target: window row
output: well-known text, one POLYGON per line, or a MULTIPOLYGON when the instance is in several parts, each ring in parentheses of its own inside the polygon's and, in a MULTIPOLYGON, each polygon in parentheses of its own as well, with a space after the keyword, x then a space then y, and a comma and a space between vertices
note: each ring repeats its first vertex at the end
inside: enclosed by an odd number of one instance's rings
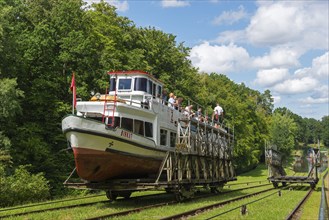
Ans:
MULTIPOLYGON (((160 97, 162 93, 162 86, 155 83, 151 80, 143 77, 137 77, 135 78, 119 78, 118 81, 118 88, 117 86, 118 91, 131 91, 132 89, 132 82, 134 79, 133 87, 135 92, 136 91, 143 91, 155 97, 160 97)), ((110 81, 110 91, 115 91, 116 85, 116 78, 111 78, 110 81)))
POLYGON ((177 134, 173 132, 172 132, 164 129, 160 129, 160 145, 163 146, 168 146, 169 143, 169 147, 175 147, 176 143, 176 140, 177 134))
MULTIPOLYGON (((117 117, 115 117, 114 120, 114 127, 120 127, 127 130, 132 132, 143 136, 152 138, 153 136, 153 124, 149 122, 142 121, 140 120, 122 117, 123 118, 117 117)), ((112 118, 108 118, 108 124, 111 124, 112 122, 112 118)))

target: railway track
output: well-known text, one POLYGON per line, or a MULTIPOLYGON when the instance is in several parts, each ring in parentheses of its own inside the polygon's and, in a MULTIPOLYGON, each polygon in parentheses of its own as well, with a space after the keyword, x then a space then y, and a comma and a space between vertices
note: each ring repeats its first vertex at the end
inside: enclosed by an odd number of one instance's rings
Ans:
MULTIPOLYGON (((107 199, 105 200, 97 201, 93 202, 89 202, 80 204, 76 204, 57 207, 47 208, 43 208, 36 210, 27 211, 15 213, 11 213, 3 215, 0 214, 0 219, 10 217, 27 216, 33 214, 44 212, 52 212, 52 211, 68 209, 79 207, 89 206, 97 204, 107 204, 112 203, 107 199)), ((171 201, 148 205, 138 208, 131 209, 124 211, 115 213, 111 213, 106 215, 89 218, 92 219, 103 219, 112 217, 121 216, 127 215, 145 210, 159 207, 174 204, 179 202, 172 200, 171 201)), ((238 191, 266 186, 270 185, 272 184, 263 184, 261 185, 251 186, 243 188, 234 189, 227 191, 221 192, 220 195, 231 193, 238 191)), ((128 200, 122 199, 117 199, 120 201, 130 201, 136 199, 158 196, 163 195, 169 195, 165 193, 158 193, 160 194, 155 194, 143 196, 139 196, 133 197, 128 200)), ((220 194, 207 194, 205 195, 201 195, 194 198, 194 200, 218 195, 220 194)), ((25 206, 23 207, 26 208, 37 206, 40 206, 40 204, 25 206)), ((11 211, 19 208, 13 208, 11 209, 0 210, 3 211, 11 211)), ((44 203, 45 205, 52 204, 52 202, 44 203)), ((64 200, 66 201, 79 200, 77 199, 73 199, 71 200, 64 200)), ((57 201, 62 203, 63 201, 57 201)), ((81 199, 83 198, 78 198, 81 199)))
POLYGON ((56 201, 52 201, 41 203, 26 205, 24 205, 16 207, 12 207, 0 209, 0 213, 2 212, 15 210, 34 207, 41 206, 43 206, 52 204, 56 204, 66 202, 76 201, 79 200, 93 198, 104 196, 106 194, 101 194, 99 195, 94 195, 81 197, 77 198, 69 199, 65 199, 56 201))
MULTIPOLYGON (((84 203, 80 204, 67 205, 63 206, 48 208, 44 208, 36 210, 29 211, 23 212, 13 213, 2 215, 0 213, 0 219, 10 217, 20 216, 38 213, 50 211, 62 210, 63 209, 68 209, 87 206, 98 204, 104 204, 111 203, 111 201, 107 199, 105 200, 97 201, 84 203)), ((22 207, 12 208, 1 210, 1 212, 22 209, 27 208, 40 206, 40 204, 35 204, 37 205, 30 205, 24 206, 22 207)), ((165 193, 161 193, 157 194, 154 194, 142 196, 133 197, 128 200, 132 200, 144 198, 157 196, 161 195, 165 195, 165 193)), ((42 205, 46 205, 50 204, 63 202, 72 201, 83 199, 84 198, 80 198, 78 199, 71 199, 58 201, 54 202, 50 202, 41 204, 42 205)), ((125 200, 124 198, 120 198, 116 200, 125 200)), ((93 198, 91 197, 86 197, 89 198, 93 198)), ((96 197, 98 196, 93 196, 96 197)))
MULTIPOLYGON (((154 204, 153 205, 145 206, 138 208, 128 210, 120 212, 107 214, 105 215, 88 218, 88 220, 98 220, 116 217, 127 215, 134 213, 140 212, 148 209, 157 208, 163 206, 165 206, 179 203, 179 202, 175 200, 167 202, 154 204)), ((231 193, 247 189, 249 189, 261 187, 270 185, 272 184, 264 184, 262 185, 252 186, 228 191, 222 192, 218 194, 210 194, 198 196, 193 198, 193 201, 199 199, 216 196, 231 193)))
MULTIPOLYGON (((234 202, 247 198, 255 196, 266 192, 275 190, 276 191, 275 194, 279 190, 272 188, 268 189, 266 189, 258 192, 249 194, 231 199, 220 202, 213 204, 201 207, 174 215, 163 218, 160 219, 163 220, 169 220, 180 219, 184 219, 190 216, 193 216, 212 209, 220 207, 224 207, 223 206, 228 204, 234 202)), ((216 217, 218 216, 213 216, 216 217)))
POLYGON ((260 184, 265 182, 269 182, 269 180, 265 179, 267 180, 252 181, 237 183, 233 183, 224 185, 224 187, 230 188, 231 186, 244 185, 248 185, 258 183, 260 184))
MULTIPOLYGON (((251 204, 263 201, 275 195, 279 195, 280 196, 275 198, 281 197, 281 191, 289 189, 285 195, 290 192, 291 186, 287 186, 285 187, 281 187, 281 189, 273 188, 264 190, 235 198, 229 200, 223 201, 213 204, 201 207, 174 215, 162 218, 162 220, 175 219, 187 219, 193 217, 210 220, 209 219, 227 218, 229 219, 233 218, 237 218, 226 214, 236 210, 240 210, 240 215, 246 215, 248 211, 247 210, 247 206, 249 207, 251 204), (218 208, 224 208, 222 212, 209 216, 211 210, 217 212, 218 208), (235 204, 236 201, 237 205, 231 209, 231 205, 225 209, 224 207, 229 204, 235 204), (249 202, 239 202, 239 200, 244 201, 245 198, 249 202), (253 197, 258 196, 253 200, 248 199, 253 197), (206 214, 207 217, 202 216, 202 214, 206 214), (274 191, 266 194, 265 193, 270 191, 274 191), (262 193, 264 196, 260 197, 262 193)), ((310 189, 307 194, 299 203, 289 215, 286 219, 295 219, 295 213, 297 213, 300 208, 305 202, 310 195, 313 189, 310 189)), ((294 185, 293 187, 298 191, 306 188, 304 186, 294 185)), ((253 216, 248 216, 251 217, 253 216)))
POLYGON ((313 191, 312 187, 307 193, 300 201, 290 214, 286 217, 286 220, 299 219, 297 218, 299 211, 300 213, 301 208, 305 203, 307 200, 311 195, 313 191))

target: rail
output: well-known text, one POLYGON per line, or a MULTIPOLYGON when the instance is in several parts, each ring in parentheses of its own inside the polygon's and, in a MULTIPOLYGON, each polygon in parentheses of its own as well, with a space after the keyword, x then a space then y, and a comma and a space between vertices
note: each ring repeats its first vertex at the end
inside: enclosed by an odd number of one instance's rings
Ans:
POLYGON ((325 175, 323 177, 322 182, 321 197, 321 201, 319 211, 319 220, 327 219, 329 218, 328 213, 328 207, 326 195, 327 188, 326 190, 325 180, 328 174, 328 171, 326 171, 325 175))
MULTIPOLYGON (((126 105, 138 107, 146 109, 155 112, 153 113, 158 113, 160 112, 160 108, 166 107, 171 109, 184 115, 184 108, 180 107, 174 108, 168 106, 168 101, 160 98, 157 98, 151 95, 143 95, 142 100, 136 100, 136 95, 119 95, 116 100, 121 100, 121 103, 126 105)), ((204 111, 202 114, 206 120, 204 124, 211 126, 215 126, 215 122, 212 118, 212 117, 207 114, 207 111, 204 111)), ((197 112, 198 107, 199 108, 205 109, 205 107, 195 101, 188 99, 188 107, 191 103, 197 107, 195 110, 195 108, 191 109, 196 112, 197 112)), ((234 134, 234 127, 232 130, 229 126, 225 126, 225 124, 223 120, 220 124, 219 122, 219 127, 222 128, 227 129, 228 132, 233 132, 234 134)), ((120 105, 120 101, 116 101, 119 103, 120 105)), ((194 116, 192 116, 196 118, 198 117, 194 116)))
POLYGON ((286 217, 286 220, 290 220, 294 219, 295 214, 299 211, 302 206, 310 196, 312 194, 313 190, 312 187, 308 192, 297 205, 293 211, 286 217))

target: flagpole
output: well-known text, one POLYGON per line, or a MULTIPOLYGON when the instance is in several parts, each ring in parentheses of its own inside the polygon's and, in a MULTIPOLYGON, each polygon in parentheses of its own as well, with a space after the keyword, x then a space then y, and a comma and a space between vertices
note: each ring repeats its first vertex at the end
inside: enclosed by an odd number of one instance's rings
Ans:
POLYGON ((72 77, 70 89, 72 92, 72 114, 74 114, 76 105, 76 91, 75 78, 75 74, 73 71, 72 77))

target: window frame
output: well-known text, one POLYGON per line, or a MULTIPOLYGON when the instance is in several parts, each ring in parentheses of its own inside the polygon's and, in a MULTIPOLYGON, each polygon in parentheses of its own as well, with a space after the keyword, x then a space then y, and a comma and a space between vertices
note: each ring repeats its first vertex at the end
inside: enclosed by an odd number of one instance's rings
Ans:
POLYGON ((167 142, 168 144, 168 130, 161 128, 160 129, 160 143, 159 141, 160 146, 168 147, 167 142), (165 139, 163 139, 163 135, 162 137, 163 134, 162 131, 166 132, 165 133, 165 139), (162 141, 165 140, 165 145, 162 144, 162 141))
MULTIPOLYGON (((131 91, 132 89, 132 78, 119 78, 118 81, 118 91, 131 91), (123 81, 130 81, 130 83, 129 88, 120 88, 120 85, 122 84, 119 84, 123 81)), ((122 85, 126 85, 125 83, 122 85)))

